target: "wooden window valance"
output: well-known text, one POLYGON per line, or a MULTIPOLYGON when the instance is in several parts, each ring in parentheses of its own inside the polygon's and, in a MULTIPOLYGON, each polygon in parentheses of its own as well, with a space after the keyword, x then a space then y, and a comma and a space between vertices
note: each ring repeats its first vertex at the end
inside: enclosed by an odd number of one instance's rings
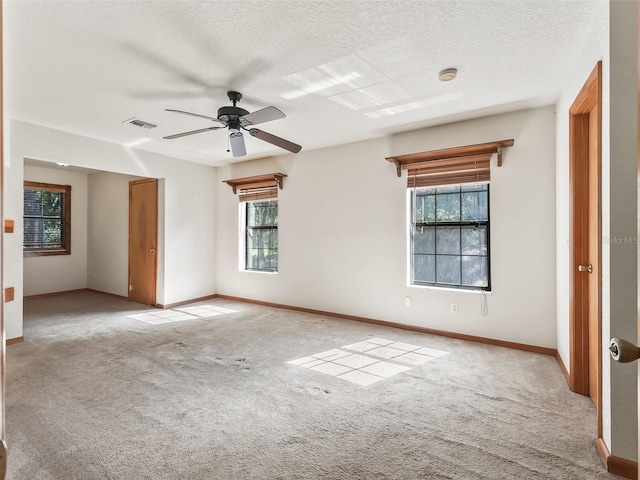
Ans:
POLYGON ((233 179, 222 181, 232 187, 234 193, 237 193, 240 202, 249 201, 266 200, 278 197, 278 189, 283 189, 283 179, 288 175, 281 173, 272 173, 261 175, 233 179))
POLYGON ((502 166, 502 148, 511 146, 515 143, 513 139, 494 142, 456 147, 446 149, 423 152, 391 157, 387 157, 386 160, 395 164, 399 178, 403 169, 408 171, 408 188, 479 182, 485 182, 490 180, 490 160, 493 154, 497 154, 498 160, 498 166, 502 166))

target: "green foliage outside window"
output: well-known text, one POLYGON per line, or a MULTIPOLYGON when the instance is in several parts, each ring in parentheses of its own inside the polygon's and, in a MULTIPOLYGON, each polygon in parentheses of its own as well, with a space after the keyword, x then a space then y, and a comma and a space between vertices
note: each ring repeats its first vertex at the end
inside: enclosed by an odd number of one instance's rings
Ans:
POLYGON ((431 188, 417 188, 414 193, 414 217, 411 227, 411 282, 415 284, 450 286, 461 288, 469 288, 490 289, 489 272, 489 184, 474 184, 431 188))
POLYGON ((70 194, 71 187, 36 183, 37 182, 26 182, 23 193, 24 207, 24 226, 23 247, 26 255, 60 254, 70 253, 70 194))
POLYGON ((277 200, 267 200, 269 201, 251 202, 246 202, 246 269, 275 272, 278 266, 278 207, 277 200))

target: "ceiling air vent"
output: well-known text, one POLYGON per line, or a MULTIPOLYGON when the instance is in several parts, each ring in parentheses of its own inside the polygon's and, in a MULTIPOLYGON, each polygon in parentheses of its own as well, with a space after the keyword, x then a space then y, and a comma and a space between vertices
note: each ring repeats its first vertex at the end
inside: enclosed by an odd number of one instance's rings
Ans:
POLYGON ((155 128, 158 126, 157 125, 138 119, 134 117, 122 122, 122 123, 126 124, 130 124, 139 127, 149 129, 155 128))

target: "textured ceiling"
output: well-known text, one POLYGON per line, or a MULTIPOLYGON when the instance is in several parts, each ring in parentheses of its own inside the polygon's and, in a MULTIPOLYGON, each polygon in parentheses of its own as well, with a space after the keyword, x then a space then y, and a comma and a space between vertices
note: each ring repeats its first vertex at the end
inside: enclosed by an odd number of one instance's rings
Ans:
POLYGON ((370 138, 454 120, 554 103, 591 26, 600 0, 472 0, 335 0, 166 1, 4 1, 5 116, 212 166, 288 152, 245 134, 248 156, 234 159, 227 151, 227 130, 213 131, 172 140, 162 140, 163 136, 214 125, 208 120, 166 112, 167 107, 216 117, 217 107, 230 104, 225 92, 236 89, 245 95, 239 106, 252 111, 274 104, 288 116, 259 127, 302 145, 307 150, 370 138), (448 83, 438 82, 438 71, 449 66, 459 68, 458 79, 448 83), (151 131, 121 123, 133 117, 159 125, 151 131))

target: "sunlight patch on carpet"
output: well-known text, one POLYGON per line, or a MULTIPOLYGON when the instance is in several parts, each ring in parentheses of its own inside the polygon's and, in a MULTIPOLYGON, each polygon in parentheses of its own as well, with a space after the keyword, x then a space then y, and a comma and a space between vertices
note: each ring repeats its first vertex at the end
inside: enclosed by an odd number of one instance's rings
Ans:
POLYGON ((433 360, 448 353, 444 351, 381 338, 374 338, 349 345, 289 361, 286 363, 340 378, 361 386, 367 386, 433 360))
POLYGON ((198 305, 200 306, 183 307, 172 309, 152 311, 127 316, 130 318, 144 322, 151 325, 158 325, 215 316, 237 312, 236 310, 210 305, 198 305))

